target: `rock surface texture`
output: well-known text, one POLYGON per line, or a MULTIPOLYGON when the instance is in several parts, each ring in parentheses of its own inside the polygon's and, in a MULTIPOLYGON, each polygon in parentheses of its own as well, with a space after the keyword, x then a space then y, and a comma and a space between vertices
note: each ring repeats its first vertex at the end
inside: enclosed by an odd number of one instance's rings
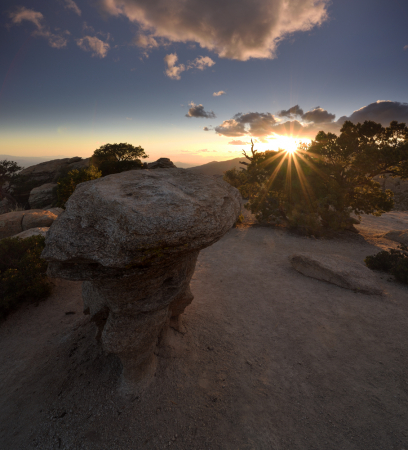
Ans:
POLYGON ((123 388, 144 389, 155 369, 155 351, 160 334, 172 321, 175 327, 180 326, 179 317, 193 298, 189 285, 199 251, 220 239, 233 225, 241 209, 241 198, 238 191, 223 181, 200 175, 192 174, 183 169, 130 170, 79 185, 67 203, 66 210, 49 230, 42 257, 49 261, 49 274, 54 277, 85 281, 83 285, 84 312, 90 313, 97 327, 97 339, 101 340, 105 350, 119 356, 123 365, 123 388))
POLYGON ((291 255, 290 261, 293 268, 304 275, 313 278, 331 283, 347 289, 366 294, 381 295, 382 291, 377 285, 375 277, 371 271, 362 264, 359 264, 345 257, 338 255, 332 255, 330 256, 302 253, 291 255))
POLYGON ((11 212, 0 215, 0 239, 13 236, 32 228, 45 227, 49 227, 63 210, 60 208, 51 208, 47 210, 37 209, 11 212))
POLYGON ((30 229, 17 234, 18 235, 13 236, 21 239, 25 239, 30 237, 39 235, 45 237, 47 232, 49 229, 49 227, 35 227, 37 228, 32 228, 30 229))

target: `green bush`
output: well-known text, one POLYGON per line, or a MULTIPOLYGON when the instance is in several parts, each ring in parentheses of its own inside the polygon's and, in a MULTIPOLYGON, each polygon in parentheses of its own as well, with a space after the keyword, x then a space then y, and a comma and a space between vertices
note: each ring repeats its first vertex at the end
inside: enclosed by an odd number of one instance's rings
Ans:
POLYGON ((400 250, 391 249, 390 251, 382 251, 375 255, 367 256, 364 261, 369 268, 373 270, 381 270, 390 273, 395 276, 396 280, 408 285, 408 248, 402 244, 399 246, 400 250))
POLYGON ((118 173, 125 171, 139 169, 147 168, 147 164, 143 164, 140 158, 147 158, 148 156, 140 145, 136 147, 127 143, 122 143, 116 144, 106 144, 95 150, 92 159, 93 164, 95 164, 102 173, 102 176, 118 173))
POLYGON ((41 236, 33 236, 25 239, 13 238, 5 238, 0 241, 0 317, 2 317, 23 301, 38 301, 48 296, 51 291, 51 286, 46 276, 47 264, 40 256, 45 244, 45 238, 41 236))
POLYGON ((87 168, 81 169, 75 169, 69 172, 65 177, 61 177, 58 181, 57 194, 58 199, 57 206, 65 208, 65 204, 69 198, 73 193, 77 185, 80 183, 93 180, 101 177, 102 173, 94 166, 92 165, 87 168))

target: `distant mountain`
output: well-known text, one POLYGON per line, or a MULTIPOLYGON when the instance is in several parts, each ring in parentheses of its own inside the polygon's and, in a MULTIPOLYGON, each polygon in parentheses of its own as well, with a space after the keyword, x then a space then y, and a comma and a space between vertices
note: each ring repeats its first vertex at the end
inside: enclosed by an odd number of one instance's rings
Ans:
POLYGON ((217 162, 219 161, 215 161, 202 165, 193 167, 186 169, 195 173, 201 173, 207 175, 222 175, 226 171, 234 168, 245 167, 239 164, 240 161, 246 161, 245 157, 242 156, 237 158, 225 161, 217 162))
POLYGON ((4 154, 0 155, 0 160, 3 160, 14 161, 24 168, 27 168, 34 165, 44 162, 56 159, 59 159, 66 158, 66 156, 59 155, 55 156, 43 157, 24 157, 9 155, 2 155, 4 154))
POLYGON ((195 164, 180 162, 174 162, 175 166, 178 168, 188 168, 195 167, 195 164))

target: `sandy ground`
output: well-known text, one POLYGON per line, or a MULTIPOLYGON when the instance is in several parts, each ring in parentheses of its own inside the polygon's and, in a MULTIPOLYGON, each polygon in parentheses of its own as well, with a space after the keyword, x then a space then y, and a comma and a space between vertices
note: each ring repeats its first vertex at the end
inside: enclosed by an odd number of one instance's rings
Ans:
POLYGON ((120 397, 117 388, 121 366, 115 357, 105 355, 95 342, 93 326, 82 312, 80 283, 57 280, 53 296, 36 306, 28 306, 12 314, 0 326, 0 448, 5 450, 44 449, 155 449, 170 448, 187 450, 204 449, 258 450, 285 449, 408 449, 408 287, 393 282, 386 274, 376 273, 377 278, 384 291, 384 296, 367 296, 303 276, 290 267, 288 256, 299 251, 346 256, 360 262, 381 249, 396 245, 379 236, 389 229, 408 229, 408 213, 392 212, 378 218, 366 216, 359 227, 362 234, 328 240, 303 237, 273 228, 243 226, 231 230, 222 240, 200 253, 191 288, 196 298, 184 313, 185 335, 170 330, 158 356, 159 364, 154 381, 141 397, 120 397))

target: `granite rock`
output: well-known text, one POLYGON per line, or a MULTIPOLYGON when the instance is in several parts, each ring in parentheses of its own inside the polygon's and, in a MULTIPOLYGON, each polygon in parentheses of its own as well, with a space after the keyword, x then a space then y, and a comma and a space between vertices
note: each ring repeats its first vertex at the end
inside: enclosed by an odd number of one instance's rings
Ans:
POLYGON ((189 285, 200 250, 219 240, 234 224, 241 208, 241 196, 237 190, 222 180, 191 173, 183 169, 156 169, 123 172, 80 184, 66 204, 66 210, 51 227, 46 238, 46 246, 42 255, 49 263, 49 274, 54 277, 85 281, 83 285, 84 312, 89 313, 97 328, 97 336, 106 351, 118 355, 123 363, 123 389, 142 390, 150 380, 155 368, 155 349, 160 335, 169 325, 171 317, 180 325, 179 317, 193 298, 189 285))
POLYGON ((304 275, 313 278, 331 283, 341 287, 365 294, 382 295, 382 290, 378 287, 375 275, 365 266, 340 255, 329 255, 331 256, 307 253, 299 253, 291 256, 290 261, 293 268, 304 275))

